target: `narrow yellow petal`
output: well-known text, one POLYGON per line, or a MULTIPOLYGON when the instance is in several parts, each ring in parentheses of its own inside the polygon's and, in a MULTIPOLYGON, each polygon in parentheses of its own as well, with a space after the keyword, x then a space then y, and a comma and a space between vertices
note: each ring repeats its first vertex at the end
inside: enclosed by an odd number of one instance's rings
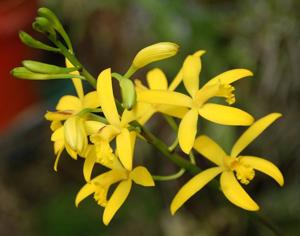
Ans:
POLYGON ((234 69, 227 71, 220 74, 208 81, 204 86, 207 86, 212 85, 218 83, 226 84, 230 84, 238 80, 246 77, 253 76, 253 73, 250 71, 246 69, 234 69))
POLYGON ((185 95, 181 93, 170 91, 169 91, 149 90, 147 91, 142 91, 138 94, 137 99, 139 102, 143 102, 153 104, 160 104, 173 105, 187 107, 191 107, 192 103, 192 99, 186 95, 185 95))
POLYGON ((174 215, 179 208, 189 199, 195 194, 199 191, 209 182, 219 174, 223 171, 220 167, 214 167, 203 171, 195 176, 186 183, 177 193, 172 201, 170 206, 171 214, 174 215))
POLYGON ((185 60, 183 66, 183 82, 186 89, 191 96, 194 97, 195 93, 199 90, 199 77, 201 69, 201 63, 200 58, 194 55, 189 55, 185 60))
POLYGON ((143 166, 139 166, 135 168, 130 173, 130 178, 137 184, 144 186, 154 186, 155 184, 151 175, 148 170, 144 167, 143 166))
POLYGON ((63 149, 62 149, 58 151, 54 164, 54 168, 53 166, 55 172, 57 172, 58 168, 57 170, 58 164, 58 163, 60 159, 63 149))
POLYGON ((129 179, 121 182, 120 183, 116 188, 109 200, 105 208, 103 215, 103 223, 106 225, 108 225, 115 214, 125 201, 127 198, 131 189, 132 183, 133 182, 129 179))
MULTIPOLYGON (((73 78, 72 81, 78 96, 81 99, 83 99, 84 95, 83 87, 81 79, 77 78, 73 78)), ((65 60, 66 65, 68 68, 73 67, 74 67, 68 59, 65 60)), ((77 71, 73 71, 75 72, 71 72, 70 74, 79 75, 79 72, 77 71)))
POLYGON ((240 162, 244 164, 248 165, 257 170, 265 174, 270 176, 272 178, 281 186, 285 185, 284 184, 284 179, 282 174, 280 170, 274 164, 269 161, 262 158, 251 156, 239 156, 240 162))
POLYGON ((256 138, 269 126, 276 120, 280 117, 281 117, 281 113, 272 113, 258 120, 249 127, 240 137, 236 142, 233 147, 230 155, 235 157, 239 155, 239 153, 243 150, 256 138))
POLYGON ((83 108, 97 108, 101 106, 100 99, 98 95, 97 91, 93 91, 88 93, 84 96, 83 103, 83 108))
POLYGON ((192 110, 188 111, 181 121, 179 126, 178 135, 179 144, 182 150, 187 154, 190 152, 194 144, 195 139, 197 131, 197 129, 198 113, 196 109, 190 109, 192 110))
POLYGON ((197 138, 196 139, 194 145, 194 149, 209 160, 216 164, 217 165, 222 166, 223 164, 223 159, 226 155, 226 154, 220 146, 207 136, 206 135, 202 135, 197 138))
POLYGON ((88 152, 84 161, 83 170, 83 174, 86 181, 88 182, 92 179, 91 178, 92 171, 97 159, 96 151, 95 150, 95 146, 89 145, 88 152))
POLYGON ((85 121, 85 128, 88 135, 90 135, 94 134, 98 132, 107 125, 103 123, 98 121, 85 121))
POLYGON ((157 68, 150 70, 147 74, 147 81, 150 89, 155 90, 167 90, 168 86, 168 82, 166 76, 162 70, 158 68, 157 68))
POLYGON ((183 72, 182 68, 181 68, 171 83, 168 89, 168 90, 173 91, 175 90, 182 81, 183 79, 183 72))
POLYGON ((61 111, 53 112, 47 111, 45 115, 44 116, 46 120, 53 121, 62 121, 68 119, 73 113, 73 111, 61 111))
POLYGON ((116 143, 118 155, 120 160, 122 164, 127 170, 131 170, 132 168, 132 162, 133 154, 131 138, 130 133, 127 128, 123 128, 121 132, 116 138, 116 143))
POLYGON ((50 127, 50 128, 53 132, 59 128, 63 126, 62 125, 61 121, 52 121, 50 127))
POLYGON ((120 121, 118 112, 116 106, 114 97, 113 92, 112 83, 111 72, 110 68, 105 70, 104 70, 99 74, 97 82, 97 92, 100 99, 101 103, 102 110, 109 123, 113 125, 119 125, 120 121))
POLYGON ((220 182, 222 191, 228 200, 239 207, 250 211, 255 211, 259 210, 259 207, 252 199, 242 187, 239 183, 235 177, 233 172, 230 171, 226 171, 221 174, 220 182))
POLYGON ((184 117, 184 116, 188 111, 189 110, 185 107, 177 106, 167 105, 161 104, 163 105, 158 105, 156 106, 156 110, 160 112, 168 115, 173 117, 180 118, 180 119, 184 117))
POLYGON ((250 114, 237 108, 222 105, 210 103, 208 103, 202 106, 199 110, 199 114, 206 119, 213 122, 220 124, 226 125, 247 126, 252 124, 254 120, 254 119, 250 114))
POLYGON ((74 96, 68 95, 64 95, 66 96, 61 97, 56 107, 56 110, 61 111, 77 111, 81 110, 82 106, 82 104, 79 98, 74 96))
POLYGON ((75 200, 75 204, 77 208, 79 204, 79 203, 90 195, 94 193, 96 188, 96 186, 92 184, 88 183, 84 185, 77 194, 75 200))

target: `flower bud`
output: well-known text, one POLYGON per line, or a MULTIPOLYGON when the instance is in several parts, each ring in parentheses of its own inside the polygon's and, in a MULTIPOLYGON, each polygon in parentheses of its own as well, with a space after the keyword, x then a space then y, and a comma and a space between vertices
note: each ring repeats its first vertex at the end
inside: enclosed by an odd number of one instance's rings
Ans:
POLYGON ((169 42, 159 42, 161 43, 154 44, 144 48, 138 52, 133 61, 132 65, 137 69, 145 66, 146 65, 156 61, 162 60, 173 56, 178 52, 179 47, 177 44, 169 42))
POLYGON ((28 60, 24 60, 22 63, 24 67, 33 72, 45 74, 60 74, 72 72, 77 70, 75 67, 69 68, 57 66, 45 63, 43 63, 36 61, 28 60))
POLYGON ((84 123, 84 119, 78 116, 72 116, 65 121, 64 126, 64 131, 65 139, 66 141, 73 150, 79 154, 83 154, 85 151, 88 145, 88 141, 87 134, 84 123))
POLYGON ((134 105, 135 105, 136 101, 136 93, 135 88, 133 83, 130 79, 124 78, 122 79, 121 79, 119 83, 121 90, 122 99, 122 103, 123 107, 129 110, 131 110, 134 105))
POLYGON ((19 36, 22 42, 26 45, 33 48, 45 50, 49 51, 58 52, 59 52, 59 49, 57 48, 52 47, 37 40, 32 37, 27 33, 23 31, 20 31, 19 34, 19 36))
POLYGON ((55 13, 50 10, 50 9, 43 7, 38 9, 38 15, 47 19, 56 30, 62 37, 66 43, 68 47, 68 48, 72 50, 72 47, 71 42, 61 23, 58 18, 55 14, 55 13))
POLYGON ((36 18, 32 25, 35 30, 42 33, 49 33, 51 35, 55 36, 55 31, 48 19, 44 17, 36 17, 36 18))
POLYGON ((65 74, 50 74, 36 73, 31 71, 24 67, 15 67, 11 72, 12 75, 20 79, 40 80, 61 79, 71 79, 75 77, 77 78, 84 79, 85 79, 84 77, 79 75, 65 74))

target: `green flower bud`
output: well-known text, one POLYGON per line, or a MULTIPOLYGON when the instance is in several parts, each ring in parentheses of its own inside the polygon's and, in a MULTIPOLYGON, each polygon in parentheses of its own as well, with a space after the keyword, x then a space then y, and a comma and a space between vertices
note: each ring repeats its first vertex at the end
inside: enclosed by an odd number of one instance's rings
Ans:
POLYGON ((32 37, 27 33, 23 31, 20 31, 19 34, 19 36, 22 42, 26 45, 33 48, 40 49, 48 51, 58 52, 61 51, 57 48, 52 47, 43 43, 38 40, 37 40, 32 37))
POLYGON ((28 60, 24 60, 22 63, 24 67, 33 72, 45 74, 63 74, 78 70, 75 67, 69 68, 57 66, 49 64, 43 63, 36 61, 28 60))
POLYGON ((24 67, 15 67, 11 72, 12 75, 20 79, 39 80, 61 79, 71 79, 77 77, 75 78, 85 79, 85 77, 79 75, 67 74, 51 74, 35 73, 31 71, 24 67))
POLYGON ((135 105, 136 101, 136 93, 135 88, 133 83, 130 79, 124 78, 122 79, 121 79, 119 83, 121 90, 122 99, 122 103, 123 107, 129 110, 135 105))
POLYGON ((50 9, 43 7, 38 9, 38 15, 45 18, 49 20, 49 21, 56 30, 62 37, 66 43, 68 47, 68 48, 72 50, 72 45, 70 40, 67 34, 58 18, 50 9))
POLYGON ((55 31, 48 19, 44 17, 36 17, 36 18, 32 25, 35 30, 42 33, 49 33, 51 35, 55 36, 55 31))

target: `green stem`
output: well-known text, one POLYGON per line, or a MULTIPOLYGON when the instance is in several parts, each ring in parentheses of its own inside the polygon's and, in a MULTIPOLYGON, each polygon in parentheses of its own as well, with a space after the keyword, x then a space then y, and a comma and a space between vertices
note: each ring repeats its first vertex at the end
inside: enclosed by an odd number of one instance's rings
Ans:
POLYGON ((80 72, 93 87, 96 88, 96 85, 97 81, 83 66, 78 60, 75 56, 74 54, 70 53, 70 52, 62 43, 51 36, 49 36, 49 38, 60 50, 63 55, 70 61, 72 65, 76 67, 80 72))
POLYGON ((170 152, 174 152, 174 151, 177 146, 179 142, 177 136, 176 138, 172 144, 168 147, 168 149, 170 152))
POLYGON ((173 131, 177 132, 178 130, 178 126, 176 122, 173 117, 167 115, 163 115, 163 116, 169 125, 173 130, 173 131))
POLYGON ((168 181, 177 179, 182 176, 185 173, 185 169, 180 169, 177 173, 170 175, 164 176, 156 175, 152 175, 152 178, 156 181, 168 181))
POLYGON ((111 74, 112 77, 116 79, 120 82, 123 78, 123 76, 118 73, 114 72, 111 74))
POLYGON ((200 172, 200 168, 195 165, 192 164, 187 160, 176 153, 172 153, 168 150, 168 146, 162 141, 154 135, 145 127, 139 124, 139 123, 135 121, 131 123, 137 127, 139 127, 141 131, 141 135, 152 145, 157 149, 166 157, 180 167, 186 170, 192 174, 196 174, 200 172))
POLYGON ((138 70, 131 65, 129 69, 128 70, 124 75, 125 78, 129 78, 138 70))

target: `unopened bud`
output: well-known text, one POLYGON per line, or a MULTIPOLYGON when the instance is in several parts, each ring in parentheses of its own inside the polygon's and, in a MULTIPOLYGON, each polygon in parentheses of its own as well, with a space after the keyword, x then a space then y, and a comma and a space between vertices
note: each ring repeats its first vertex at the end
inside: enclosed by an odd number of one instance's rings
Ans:
POLYGON ((135 105, 136 101, 136 93, 135 88, 133 83, 130 79, 124 78, 120 80, 119 84, 120 84, 122 99, 122 103, 123 107, 129 110, 131 110, 134 105, 135 105))
POLYGON ((56 34, 54 29, 48 19, 44 17, 37 17, 33 23, 32 25, 35 30, 42 33, 49 33, 51 35, 55 36, 55 34, 56 34))
POLYGON ((159 42, 161 43, 154 44, 144 48, 138 52, 134 59, 132 64, 135 68, 139 68, 144 67, 144 66, 153 62, 165 59, 173 56, 177 54, 179 47, 177 44, 169 42, 159 42))
POLYGON ((23 31, 20 31, 19 34, 19 36, 22 42, 26 45, 33 48, 45 50, 50 51, 57 52, 61 51, 57 48, 55 48, 43 43, 38 40, 37 40, 32 37, 27 33, 23 31))
POLYGON ((15 67, 11 72, 12 75, 20 79, 39 80, 61 79, 71 79, 75 77, 77 78, 84 79, 85 79, 84 77, 79 75, 63 74, 51 74, 35 73, 31 71, 24 67, 15 67))
POLYGON ((87 134, 84 123, 84 119, 78 116, 72 116, 65 121, 64 126, 64 131, 65 139, 66 141, 73 150, 79 154, 83 154, 85 151, 88 145, 88 141, 87 134))
POLYGON ((75 67, 69 68, 57 66, 45 63, 43 63, 36 61, 28 60, 24 60, 22 63, 24 67, 33 72, 45 74, 63 74, 78 70, 75 67))

